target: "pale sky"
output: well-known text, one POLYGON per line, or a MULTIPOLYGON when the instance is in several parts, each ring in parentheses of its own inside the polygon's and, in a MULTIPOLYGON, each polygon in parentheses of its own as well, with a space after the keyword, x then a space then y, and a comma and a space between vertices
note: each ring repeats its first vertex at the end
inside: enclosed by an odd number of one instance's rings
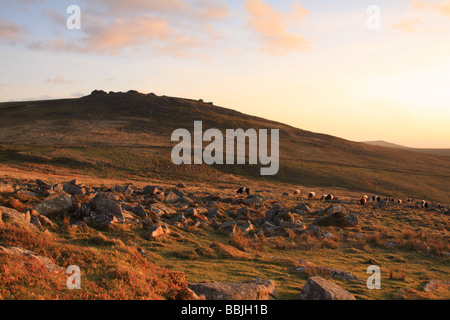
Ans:
POLYGON ((92 90, 119 91, 137 90, 141 92, 211 101, 217 105, 288 124, 306 130, 329 134, 356 141, 383 140, 412 147, 450 148, 450 0, 413 1, 407 0, 336 1, 332 0, 164 0, 69 0, 22 0, 10 1, 0 0, 0 101, 12 101, 77 97, 89 94, 92 90), (70 15, 66 11, 70 5, 77 5, 81 10, 80 30, 68 30, 66 22, 70 15), (380 9, 380 29, 370 30, 366 21, 377 21, 373 11, 367 11, 372 4, 380 9))

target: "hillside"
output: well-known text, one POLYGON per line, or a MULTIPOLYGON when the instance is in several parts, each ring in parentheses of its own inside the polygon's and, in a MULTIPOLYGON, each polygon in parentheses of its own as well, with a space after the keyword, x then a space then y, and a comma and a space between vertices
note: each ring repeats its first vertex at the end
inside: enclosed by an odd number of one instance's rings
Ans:
POLYGON ((179 127, 192 131, 194 120, 203 120, 203 131, 212 128, 224 129, 251 128, 280 129, 280 171, 272 180, 307 186, 331 187, 384 195, 424 198, 435 201, 450 202, 450 196, 447 189, 450 176, 450 157, 374 146, 307 131, 199 101, 140 93, 133 91, 126 93, 107 93, 95 90, 91 95, 77 99, 0 103, 0 162, 6 165, 26 169, 32 164, 33 170, 50 171, 66 170, 106 178, 129 178, 140 180, 152 178, 173 181, 184 179, 199 181, 221 181, 233 183, 237 176, 261 180, 258 166, 174 166, 170 158, 170 151, 175 144, 170 141, 171 132, 179 127))

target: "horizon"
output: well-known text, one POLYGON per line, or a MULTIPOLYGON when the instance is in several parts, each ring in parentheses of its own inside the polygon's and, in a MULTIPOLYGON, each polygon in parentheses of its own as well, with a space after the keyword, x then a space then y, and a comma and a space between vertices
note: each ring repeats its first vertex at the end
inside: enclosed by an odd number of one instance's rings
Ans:
POLYGON ((379 16, 371 9, 372 1, 353 1, 337 4, 330 1, 218 0, 214 1, 176 0, 168 2, 135 0, 127 4, 116 1, 37 1, 23 0, 12 2, 0 0, 2 11, 0 15, 0 101, 24 101, 75 98, 87 95, 95 88, 116 91, 126 88, 148 93, 148 87, 157 94, 210 101, 216 105, 290 125, 304 130, 331 135, 353 141, 385 141, 413 148, 449 148, 450 134, 450 93, 447 89, 447 76, 450 72, 450 0, 422 1, 378 1, 379 16), (80 29, 69 30, 66 23, 71 16, 66 9, 74 4, 80 7, 80 29), (382 24, 372 30, 367 26, 373 16, 382 24))

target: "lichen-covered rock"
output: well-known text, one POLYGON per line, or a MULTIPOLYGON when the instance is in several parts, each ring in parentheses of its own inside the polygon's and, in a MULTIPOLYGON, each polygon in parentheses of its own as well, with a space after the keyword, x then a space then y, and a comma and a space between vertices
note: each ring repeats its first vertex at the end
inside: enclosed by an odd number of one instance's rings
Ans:
POLYGON ((244 282, 216 283, 205 283, 189 284, 188 288, 195 292, 199 296, 204 296, 208 300, 273 300, 277 297, 276 284, 273 280, 265 280, 257 279, 244 282))
POLYGON ((71 197, 67 194, 63 193, 64 194, 59 194, 48 197, 41 202, 35 206, 34 210, 36 210, 40 214, 48 217, 52 217, 57 215, 63 213, 71 211, 73 204, 71 197))
POLYGON ((24 214, 17 211, 17 210, 0 206, 0 216, 2 216, 0 220, 1 220, 6 223, 13 223, 11 224, 17 223, 32 229, 33 229, 37 228, 31 222, 31 217, 29 213, 24 214))
POLYGON ((91 224, 95 227, 102 228, 106 228, 114 224, 119 222, 115 216, 111 214, 104 213, 102 212, 92 211, 90 214, 90 220, 91 224))
MULTIPOLYGON (((110 193, 98 193, 91 201, 92 209, 98 213, 102 214, 106 216, 113 216, 119 221, 123 221, 123 217, 122 208, 118 200, 118 197, 110 193)), ((92 217, 92 212, 91 215, 92 217)))
POLYGON ((302 300, 356 300, 354 296, 349 292, 341 287, 332 282, 327 280, 320 277, 310 277, 304 287, 300 295, 299 299, 302 300))
POLYGON ((313 274, 326 274, 334 278, 346 281, 363 282, 363 280, 359 278, 352 273, 347 271, 334 268, 318 266, 307 265, 303 265, 294 268, 294 271, 299 272, 313 274))
POLYGON ((256 206, 260 206, 264 205, 264 200, 265 200, 263 196, 259 195, 250 195, 243 201, 248 205, 256 206))
POLYGON ((344 228, 347 227, 353 227, 359 224, 359 218, 354 214, 346 214, 342 212, 342 207, 342 206, 334 206, 326 210, 327 216, 316 219, 313 224, 321 226, 332 226, 344 228), (341 208, 335 208, 337 207, 341 207, 341 208))
POLYGON ((37 255, 30 251, 17 247, 1 247, 0 245, 0 252, 1 252, 12 255, 18 255, 25 256, 32 259, 34 261, 38 263, 43 264, 47 271, 50 272, 64 272, 63 268, 58 266, 52 262, 49 258, 37 255))
POLYGON ((152 228, 148 231, 147 235, 150 240, 158 238, 162 236, 170 234, 171 232, 167 225, 163 225, 159 226, 155 225, 151 227, 152 228))

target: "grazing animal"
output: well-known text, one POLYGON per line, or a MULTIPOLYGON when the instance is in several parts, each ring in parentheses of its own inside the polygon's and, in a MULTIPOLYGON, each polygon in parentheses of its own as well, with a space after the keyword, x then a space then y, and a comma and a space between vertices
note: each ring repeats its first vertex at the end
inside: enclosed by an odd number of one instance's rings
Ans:
POLYGON ((316 193, 314 192, 310 192, 308 198, 311 199, 315 198, 316 197, 316 193))
POLYGON ((362 198, 360 201, 360 204, 363 206, 367 204, 367 199, 366 198, 362 198))
POLYGON ((328 194, 326 198, 325 197, 325 201, 330 201, 334 199, 336 197, 332 194, 328 194))
POLYGON ((381 200, 381 197, 379 196, 373 196, 372 199, 373 202, 377 201, 378 202, 382 201, 381 200))
POLYGON ((295 190, 293 194, 296 195, 300 195, 301 194, 301 190, 296 190, 296 192, 295 190))
POLYGON ((399 203, 397 204, 402 204, 403 202, 403 201, 399 199, 397 202, 399 203))
POLYGON ((140 254, 145 255, 147 255, 147 253, 144 249, 140 248, 137 248, 137 250, 140 254))
POLYGON ((422 208, 428 209, 429 207, 428 201, 427 203, 425 200, 422 200, 421 204, 420 204, 422 208))
POLYGON ((363 195, 363 199, 369 200, 368 199, 370 198, 366 195, 363 195))
POLYGON ((320 199, 320 201, 325 201, 325 200, 328 195, 326 194, 322 195, 322 197, 320 199))
POLYGON ((240 188, 237 192, 237 194, 244 194, 242 193, 246 192, 248 196, 250 193, 250 189, 245 187, 240 188))
POLYGON ((406 201, 409 203, 411 203, 415 201, 411 198, 410 198, 406 201))

